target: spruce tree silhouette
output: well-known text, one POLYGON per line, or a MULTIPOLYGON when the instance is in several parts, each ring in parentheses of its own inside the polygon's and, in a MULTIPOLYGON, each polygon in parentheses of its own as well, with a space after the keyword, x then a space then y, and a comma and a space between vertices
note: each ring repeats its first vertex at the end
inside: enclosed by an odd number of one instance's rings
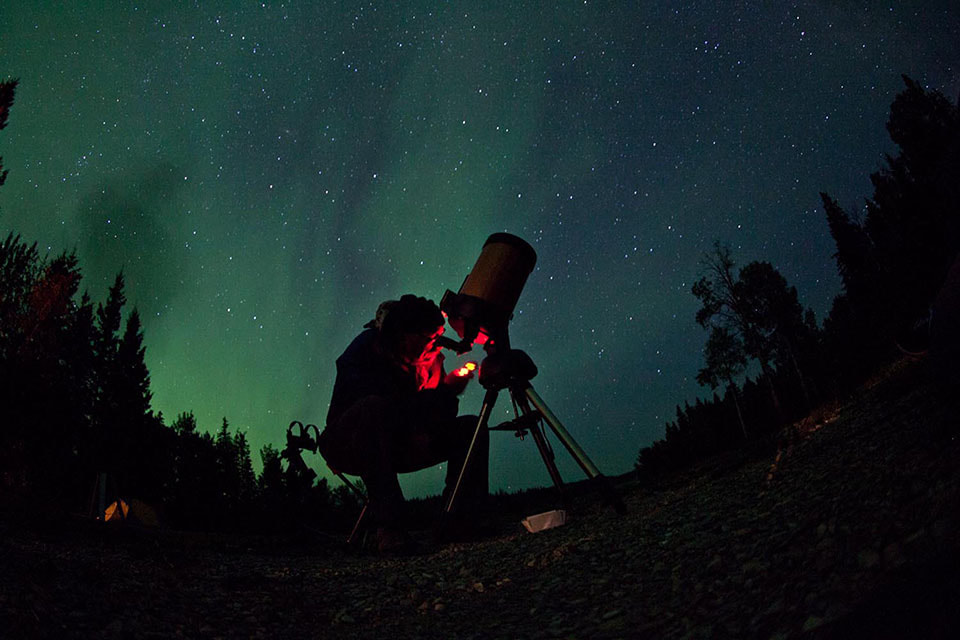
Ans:
POLYGON ((119 272, 109 290, 106 302, 98 304, 96 312, 95 360, 95 400, 93 416, 94 456, 98 472, 108 474, 111 489, 118 487, 125 490, 127 466, 124 461, 125 454, 120 407, 119 389, 124 384, 117 366, 119 343, 119 335, 122 319, 122 308, 125 302, 123 273, 119 272))
POLYGON ((891 140, 900 148, 897 156, 886 156, 883 169, 870 175, 875 192, 866 202, 866 214, 861 227, 826 194, 822 194, 826 214, 837 249, 836 258, 850 308, 865 330, 874 331, 888 344, 925 317, 960 247, 960 121, 960 110, 938 91, 929 91, 904 75, 905 89, 893 101, 887 126, 891 140))
MULTIPOLYGON (((9 80, 0 82, 0 131, 7 126, 9 114, 13 105, 15 96, 16 88, 18 84, 18 80, 9 80)), ((3 167, 2 157, 0 157, 0 187, 4 184, 8 173, 3 167)))

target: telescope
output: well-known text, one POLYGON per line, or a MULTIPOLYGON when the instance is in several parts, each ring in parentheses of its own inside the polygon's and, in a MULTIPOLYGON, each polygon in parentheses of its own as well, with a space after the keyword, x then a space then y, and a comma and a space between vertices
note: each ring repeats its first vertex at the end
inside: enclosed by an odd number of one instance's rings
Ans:
POLYGON ((457 293, 447 290, 441 299, 440 308, 461 340, 460 347, 468 350, 475 344, 486 347, 509 348, 508 325, 527 279, 535 264, 537 256, 533 248, 519 237, 505 233, 496 233, 488 237, 476 262, 457 293))
POLYGON ((553 451, 546 439, 546 424, 612 507, 619 513, 625 513, 625 506, 607 477, 601 473, 531 385, 530 380, 539 373, 533 360, 523 351, 511 347, 508 328, 516 305, 537 258, 535 250, 521 238, 507 233, 495 233, 488 237, 474 266, 457 293, 447 290, 441 299, 440 308, 459 337, 459 342, 443 337, 437 343, 460 353, 470 351, 475 344, 482 346, 487 355, 479 364, 479 381, 486 391, 477 424, 457 482, 447 498, 443 514, 452 513, 461 484, 471 463, 476 442, 482 430, 512 431, 520 438, 530 434, 559 493, 565 498, 564 483, 556 465, 553 451), (489 418, 501 390, 507 390, 513 403, 515 418, 499 425, 489 427, 489 418))

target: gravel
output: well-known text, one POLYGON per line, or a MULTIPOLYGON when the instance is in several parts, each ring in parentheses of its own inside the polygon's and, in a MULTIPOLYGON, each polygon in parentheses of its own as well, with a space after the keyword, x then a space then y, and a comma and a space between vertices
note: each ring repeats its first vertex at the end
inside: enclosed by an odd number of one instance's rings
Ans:
POLYGON ((827 407, 783 432, 780 444, 724 455, 649 488, 622 477, 616 480, 629 512, 623 517, 590 496, 575 499, 566 526, 530 535, 514 521, 502 523, 502 533, 479 542, 428 546, 419 556, 393 558, 349 552, 337 538, 320 534, 279 537, 202 534, 99 526, 88 522, 25 524, 6 516, 0 523, 0 638, 739 638, 960 637, 960 451, 957 389, 929 380, 924 363, 904 363, 841 405, 827 407))

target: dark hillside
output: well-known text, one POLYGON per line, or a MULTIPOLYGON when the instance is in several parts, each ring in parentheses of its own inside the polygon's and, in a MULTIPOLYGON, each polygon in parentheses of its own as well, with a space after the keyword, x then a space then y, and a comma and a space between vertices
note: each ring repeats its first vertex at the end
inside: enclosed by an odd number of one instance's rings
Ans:
POLYGON ((960 454, 957 388, 931 381, 925 363, 901 363, 839 407, 794 426, 776 452, 714 460, 650 490, 623 483, 629 514, 621 519, 599 505, 579 498, 570 525, 535 535, 510 531, 485 542, 440 547, 418 557, 385 559, 344 554, 335 541, 218 536, 201 538, 182 533, 86 528, 67 531, 46 525, 6 522, 0 542, 0 635, 4 637, 119 637, 400 638, 404 637, 543 638, 649 637, 654 638, 954 638, 960 628, 960 454))

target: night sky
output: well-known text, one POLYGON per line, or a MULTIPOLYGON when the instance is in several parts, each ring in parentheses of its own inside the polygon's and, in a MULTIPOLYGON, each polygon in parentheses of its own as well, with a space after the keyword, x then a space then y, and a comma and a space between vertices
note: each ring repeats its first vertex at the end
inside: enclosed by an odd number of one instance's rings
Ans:
MULTIPOLYGON (((436 299, 461 285, 490 233, 507 230, 533 244, 539 259, 518 304, 510 338, 540 365, 534 386, 604 473, 629 471, 640 448, 661 437, 676 404, 712 393, 694 382, 707 333, 693 321, 697 303, 689 290, 715 240, 728 243, 739 266, 756 259, 773 262, 822 321, 840 287, 818 192, 827 191, 848 209, 860 208, 884 153, 895 152, 883 127, 904 73, 956 100, 960 88, 960 8, 954 0, 938 2, 843 2, 833 2, 287 3, 231 2, 4 2, 0 14, 0 77, 21 80, 0 150, 10 177, 0 192, 0 232, 16 231, 51 254, 77 249, 89 294, 99 302, 122 267, 129 300, 143 315, 154 406, 168 421, 191 409, 204 430, 218 430, 223 417, 247 435, 259 470, 259 449, 268 442, 282 448, 286 425, 293 419, 323 424, 334 376, 334 361, 382 301, 410 292, 436 299)), ((550 483, 532 442, 494 434, 490 475, 494 488, 514 489, 550 483)), ((439 492, 443 473, 437 468, 403 478, 409 496, 439 492)), ((555 440, 561 471, 571 481, 583 476, 555 440)), ((461 401, 462 413, 477 413, 482 397, 475 383, 461 401)), ((502 396, 493 420, 506 417, 511 403, 502 396)))

